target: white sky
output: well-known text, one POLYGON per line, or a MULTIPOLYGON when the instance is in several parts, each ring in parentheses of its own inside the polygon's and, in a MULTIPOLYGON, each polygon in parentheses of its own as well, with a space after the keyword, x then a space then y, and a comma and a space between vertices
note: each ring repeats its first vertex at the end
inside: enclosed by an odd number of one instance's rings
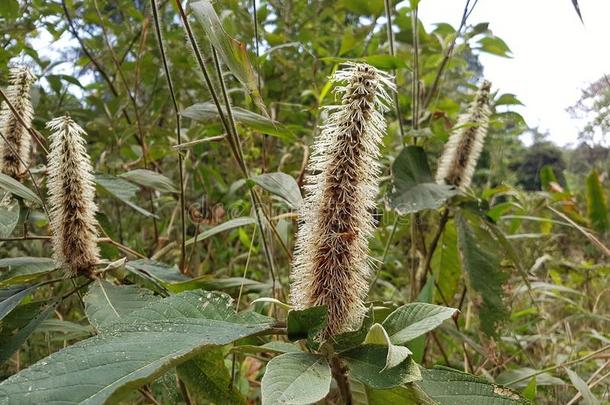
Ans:
MULTIPOLYGON (((513 52, 513 59, 508 59, 486 54, 481 56, 485 77, 492 81, 493 87, 503 92, 515 94, 526 106, 515 109, 525 117, 528 124, 550 132, 550 140, 560 145, 575 144, 579 128, 583 123, 571 118, 565 109, 575 103, 581 94, 580 89, 610 71, 610 0, 579 0, 585 26, 583 27, 575 12, 571 0, 480 0, 469 20, 470 24, 490 22, 489 28, 506 42, 513 52)), ((437 22, 448 22, 456 28, 459 24, 465 0, 420 0, 419 15, 424 24, 428 27, 437 22)))

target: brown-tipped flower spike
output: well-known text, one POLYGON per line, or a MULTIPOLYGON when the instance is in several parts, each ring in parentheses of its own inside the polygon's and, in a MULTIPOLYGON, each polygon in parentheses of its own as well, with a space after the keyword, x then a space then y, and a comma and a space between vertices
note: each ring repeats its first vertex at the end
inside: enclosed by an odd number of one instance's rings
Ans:
POLYGON ((490 113, 489 98, 491 83, 484 80, 466 114, 461 115, 454 130, 445 146, 444 151, 439 161, 436 177, 436 183, 453 185, 463 190, 469 187, 480 155, 483 148, 488 126, 490 113))
MULTIPOLYGON (((30 159, 30 135, 27 129, 23 127, 18 119, 13 113, 7 104, 3 102, 0 108, 0 131, 6 139, 0 138, 0 171, 5 174, 19 180, 23 179, 27 169, 30 159)), ((6 90, 7 97, 11 104, 21 116, 27 125, 31 124, 33 113, 31 101, 30 90, 31 85, 35 79, 29 68, 25 67, 16 67, 11 69, 10 74, 10 83, 6 90)))
POLYGON ((47 123, 47 127, 53 131, 50 137, 50 151, 48 157, 48 190, 49 198, 54 259, 66 270, 68 275, 90 275, 99 259, 97 221, 95 217, 97 207, 94 201, 95 191, 90 158, 85 147, 86 143, 84 139, 85 131, 68 116, 64 116, 53 120, 47 123))
POLYGON ((300 215, 300 225, 297 235, 292 275, 291 302, 298 309, 325 304, 328 309, 328 325, 319 338, 326 339, 357 326, 365 311, 364 300, 368 290, 371 271, 368 244, 368 240, 374 229, 372 212, 378 190, 379 162, 379 144, 386 130, 386 124, 382 114, 390 103, 387 91, 395 88, 390 76, 368 65, 349 63, 336 72, 332 80, 340 84, 334 91, 341 96, 341 105, 327 107, 329 115, 314 145, 308 168, 310 174, 307 179, 306 196, 300 215))

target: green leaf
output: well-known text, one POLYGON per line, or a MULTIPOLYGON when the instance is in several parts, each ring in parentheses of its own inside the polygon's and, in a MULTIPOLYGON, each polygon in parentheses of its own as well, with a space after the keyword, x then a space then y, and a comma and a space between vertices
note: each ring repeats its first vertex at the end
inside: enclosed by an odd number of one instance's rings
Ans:
MULTIPOLYGON (((446 225, 440 240, 438 246, 433 255, 431 263, 431 267, 434 272, 434 277, 437 282, 440 292, 435 289, 434 294, 438 296, 440 293, 449 303, 456 293, 460 282, 461 271, 457 241, 457 234, 454 221, 450 220, 446 225)), ((445 302, 440 300, 438 302, 445 302)))
POLYGON ((575 388, 579 391, 583 398, 582 403, 584 405, 600 405, 601 401, 595 397, 588 385, 577 373, 567 367, 563 369, 565 369, 571 381, 575 388))
POLYGON ((503 303, 503 284, 507 277, 500 267, 500 260, 497 254, 490 249, 493 241, 489 232, 479 236, 469 224, 463 214, 457 214, 456 219, 458 234, 458 244, 462 266, 468 276, 470 291, 480 295, 482 299, 482 304, 480 308, 481 329, 489 336, 496 336, 496 325, 507 318, 508 313, 503 303))
POLYGON ((530 381, 525 388, 522 393, 525 398, 531 401, 535 401, 537 394, 537 377, 533 376, 530 381))
POLYGON ((437 403, 429 398, 421 389, 414 384, 408 384, 388 389, 373 389, 365 385, 354 379, 350 379, 350 387, 352 394, 353 405, 436 405, 437 403))
POLYGON ((450 318, 459 310, 455 309, 426 303, 417 302, 404 305, 398 308, 393 312, 383 321, 383 325, 390 337, 393 344, 403 344, 436 328, 445 320, 450 318))
POLYGON ((0 340, 2 343, 0 346, 0 364, 6 362, 14 354, 41 323, 52 314, 55 309, 58 302, 56 301, 51 303, 37 302, 21 305, 18 307, 2 320, 0 331, 0 340))
POLYGON ((381 0, 342 0, 341 5, 351 11, 357 14, 367 16, 380 16, 384 9, 384 2, 381 0))
POLYGON ((218 404, 236 405, 247 404, 245 399, 232 383, 231 375, 225 365, 223 351, 220 349, 209 349, 204 352, 192 360, 177 367, 177 374, 187 387, 190 395, 197 399, 198 403, 206 403, 210 402, 218 404))
POLYGON ((99 174, 95 176, 95 182, 112 195, 133 209, 145 216, 158 218, 157 216, 137 205, 133 201, 140 192, 140 188, 126 180, 107 174, 99 174))
POLYGON ((221 58, 230 70, 241 83, 245 86, 257 105, 261 110, 266 112, 264 104, 259 92, 256 74, 249 60, 246 46, 228 35, 224 29, 221 22, 212 5, 208 0, 199 0, 190 4, 193 13, 200 24, 205 31, 208 39, 221 58))
POLYGON ((178 192, 173 183, 172 180, 161 174, 153 171, 142 169, 137 169, 121 174, 119 177, 126 179, 141 186, 151 188, 163 192, 172 193, 176 193, 178 192))
POLYGON ((327 324, 327 306, 316 306, 301 310, 292 310, 288 312, 287 321, 287 333, 290 340, 294 341, 307 338, 313 341, 317 337, 319 333, 323 331, 327 324))
POLYGON ((20 285, 18 286, 14 286, 7 288, 0 289, 0 321, 7 315, 27 296, 33 293, 40 285, 26 286, 20 285))
POLYGON ((18 0, 2 0, 0 3, 0 16, 4 17, 7 20, 14 20, 18 18, 20 9, 18 0))
POLYGON ((85 313, 91 324, 98 330, 102 327, 118 320, 132 312, 160 299, 159 297, 154 296, 150 290, 140 288, 134 285, 116 286, 103 280, 96 280, 82 300, 85 302, 85 313))
POLYGON ((479 40, 480 47, 479 50, 488 53, 493 54, 498 56, 510 58, 511 51, 507 44, 499 37, 491 36, 487 36, 489 37, 484 37, 479 40))
MULTIPOLYGON (((279 123, 263 116, 239 107, 232 107, 233 115, 236 122, 247 126, 253 129, 269 135, 274 136, 287 142, 294 142, 295 136, 286 127, 279 123)), ((191 105, 182 111, 181 115, 185 117, 190 118, 196 121, 207 122, 219 118, 219 114, 215 105, 211 102, 204 102, 191 105)), ((226 115, 226 109, 222 106, 222 110, 226 115)))
POLYGON ((592 228, 601 233, 607 232, 610 228, 610 225, 607 202, 604 194, 603 187, 600 181, 599 176, 594 169, 586 178, 586 195, 589 221, 590 221, 592 228))
POLYGON ((19 284, 26 284, 39 279, 43 276, 57 269, 57 265, 53 259, 41 257, 17 257, 13 258, 6 258, 0 259, 0 268, 7 268, 0 270, 0 288, 6 287, 19 284))
POLYGON ((395 367, 390 368, 386 368, 386 361, 388 354, 388 348, 380 345, 363 345, 354 349, 342 353, 340 357, 346 360, 350 371, 350 376, 371 387, 377 389, 386 389, 394 387, 421 379, 419 368, 415 362, 410 357, 395 367))
POLYGON ((186 241, 186 245, 190 245, 190 244, 204 240, 219 233, 232 229, 248 225, 255 224, 256 220, 252 217, 238 217, 225 222, 207 230, 201 233, 194 238, 190 239, 186 241))
POLYGON ((9 192, 26 200, 42 205, 42 201, 37 194, 36 194, 28 188, 18 181, 7 175, 0 173, 0 189, 3 189, 9 192))
POLYGON ((276 172, 274 173, 266 173, 252 177, 249 179, 269 192, 278 196, 285 200, 293 209, 298 209, 303 201, 299 187, 293 177, 281 172, 276 172))
POLYGON ((225 295, 200 291, 183 293, 160 300, 130 314, 111 324, 100 329, 100 334, 55 353, 0 383, 0 404, 13 405, 28 403, 45 403, 51 398, 58 403, 102 404, 115 403, 126 394, 144 384, 151 382, 167 371, 193 358, 211 346, 225 345, 234 341, 267 330, 274 320, 255 313, 235 313, 229 296, 225 295))
POLYGON ((386 362, 383 370, 395 367, 404 361, 412 352, 406 347, 392 344, 392 343, 388 334, 381 324, 375 323, 370 329, 365 339, 364 344, 368 344, 379 345, 387 348, 386 362))
POLYGON ((527 367, 522 368, 506 370, 499 374, 494 380, 499 384, 506 385, 512 388, 524 388, 529 385, 527 379, 531 376, 536 378, 536 385, 544 386, 553 385, 564 385, 566 384, 562 379, 555 377, 548 373, 539 373, 539 370, 527 367), (521 380, 514 384, 510 384, 511 381, 518 381, 516 380, 521 380))
POLYGON ((392 166, 392 170, 393 190, 389 197, 391 207, 395 209, 401 215, 417 212, 427 209, 436 209, 443 205, 448 199, 457 194, 457 189, 451 186, 438 184, 434 182, 423 148, 415 146, 409 146, 404 148, 396 159, 392 166))
POLYGON ((368 309, 366 314, 359 329, 354 331, 345 332, 333 337, 333 347, 337 352, 348 350, 358 346, 364 341, 368 333, 374 322, 374 310, 372 304, 368 309))
POLYGON ((272 359, 268 364, 261 382, 262 405, 291 404, 311 404, 323 399, 329 393, 331 382, 331 371, 327 361, 323 356, 310 353, 286 353, 272 359))
POLYGON ((0 238, 5 238, 10 236, 17 225, 19 221, 20 210, 18 201, 15 199, 9 198, 11 199, 0 201, 0 238))
POLYGON ((508 105, 523 105, 523 104, 514 94, 510 93, 505 93, 501 95, 495 100, 495 106, 508 105))
POLYGON ((423 380, 417 383, 429 397, 438 402, 439 405, 521 405, 532 404, 523 398, 516 392, 500 385, 491 383, 486 380, 461 372, 443 368, 437 368, 433 369, 422 369, 421 372, 423 380))
POLYGON ((130 261, 126 264, 126 268, 138 271, 143 272, 148 276, 153 277, 156 281, 160 281, 164 284, 171 283, 175 283, 193 280, 180 272, 177 266, 173 265, 169 265, 164 263, 149 259, 137 259, 139 260, 130 261))

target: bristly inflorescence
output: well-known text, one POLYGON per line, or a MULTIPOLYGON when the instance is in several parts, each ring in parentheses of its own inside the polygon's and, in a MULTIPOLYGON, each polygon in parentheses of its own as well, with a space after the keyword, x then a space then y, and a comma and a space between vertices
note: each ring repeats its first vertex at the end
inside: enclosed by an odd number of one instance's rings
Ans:
POLYGON ((333 75, 332 80, 340 85, 335 88, 336 93, 341 96, 341 104, 327 107, 329 115, 314 145, 308 168, 309 174, 305 188, 306 196, 301 212, 292 273, 291 302, 298 309, 325 304, 328 309, 328 325, 319 338, 327 339, 337 334, 351 329, 359 323, 365 311, 364 300, 368 291, 371 272, 368 244, 368 238, 373 234, 374 226, 372 213, 378 191, 379 163, 379 144, 386 130, 386 124, 382 114, 390 103, 388 91, 395 91, 395 87, 389 75, 365 64, 348 63, 333 75))
POLYGON ((95 190, 90 159, 85 147, 86 143, 84 139, 85 131, 68 116, 63 116, 55 119, 47 123, 47 127, 54 132, 50 135, 50 151, 48 157, 48 191, 49 195, 52 237, 55 261, 71 275, 81 274, 90 276, 99 260, 99 250, 97 244, 98 230, 95 216, 97 207, 94 201, 95 190))
POLYGON ((466 114, 461 115, 454 130, 445 146, 444 151, 439 161, 436 177, 436 183, 453 185, 463 190, 469 187, 480 155, 483 148, 491 112, 489 104, 489 98, 491 83, 485 80, 478 90, 475 97, 466 114))
MULTIPOLYGON (((13 113, 6 102, 2 102, 0 109, 0 131, 4 138, 0 138, 0 171, 5 174, 21 181, 25 175, 30 159, 31 137, 28 131, 13 113)), ((31 102, 30 89, 35 77, 27 66, 11 68, 9 84, 6 90, 6 95, 11 104, 23 119, 29 127, 33 116, 33 111, 31 102)))

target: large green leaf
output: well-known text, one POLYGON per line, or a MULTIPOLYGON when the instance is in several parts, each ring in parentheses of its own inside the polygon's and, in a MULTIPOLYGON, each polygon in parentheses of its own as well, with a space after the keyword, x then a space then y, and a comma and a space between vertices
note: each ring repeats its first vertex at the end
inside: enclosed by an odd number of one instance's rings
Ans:
POLYGON ((436 209, 443 205, 448 199, 457 194, 457 190, 451 186, 435 183, 428 164, 425 152, 422 147, 408 146, 402 150, 392 165, 392 170, 393 190, 389 197, 391 207, 395 209, 399 214, 413 213, 427 209, 436 209))
POLYGON ((273 173, 267 173, 252 177, 249 179, 271 193, 283 198, 293 209, 298 209, 302 203, 303 199, 298 185, 293 177, 281 172, 277 172, 273 173))
POLYGON ((507 277, 500 267, 500 260, 497 254, 492 248, 494 242, 490 233, 486 232, 477 232, 468 222, 464 215, 460 214, 455 217, 458 233, 458 244, 463 268, 468 276, 470 292, 480 295, 482 302, 480 310, 481 329, 488 335, 492 336, 496 335, 496 326, 507 317, 508 312, 503 303, 503 284, 507 277))
POLYGON ((480 45, 479 50, 485 52, 499 56, 504 57, 510 58, 511 51, 507 44, 499 37, 491 36, 487 36, 482 38, 478 41, 480 45))
POLYGON ((14 199, 6 200, 1 200, 0 196, 0 238, 5 238, 10 236, 17 225, 19 221, 19 216, 20 212, 18 200, 14 199))
POLYGON ((133 201, 140 192, 140 188, 137 186, 124 179, 107 174, 99 174, 95 176, 95 182, 112 195, 127 205, 143 215, 150 217, 157 217, 157 216, 134 203, 133 201))
POLYGON ((417 383, 429 397, 438 402, 439 405, 519 405, 532 404, 520 396, 517 392, 472 375, 448 369, 440 369, 421 370, 423 380, 417 383))
POLYGON ((201 233, 194 238, 190 239, 186 241, 186 245, 190 245, 190 244, 204 240, 219 233, 232 229, 243 226, 254 224, 257 222, 253 217, 238 217, 225 222, 207 230, 201 233))
POLYGON ((140 288, 134 285, 116 286, 103 280, 98 280, 90 287, 88 292, 83 299, 85 303, 85 312, 89 321, 96 329, 114 322, 136 310, 140 309, 152 302, 159 300, 160 298, 153 295, 151 291, 146 289, 140 288))
POLYGON ((208 39, 229 69, 246 88, 253 98, 258 107, 265 112, 265 107, 260 95, 256 74, 249 60, 246 46, 228 35, 225 31, 220 20, 211 3, 207 0, 198 0, 190 4, 193 13, 205 31, 208 39))
POLYGON ((610 229, 610 225, 607 201, 604 195, 603 187, 600 181, 599 176, 594 169, 586 178, 586 195, 588 211, 588 215, 592 228, 601 233, 608 231, 610 229))
POLYGON ((394 387, 421 379, 419 368, 415 362, 410 357, 398 365, 391 368, 386 368, 386 363, 388 348, 380 345, 370 345, 366 344, 341 354, 341 358, 346 359, 350 372, 350 376, 371 387, 377 389, 386 389, 394 387))
POLYGON ((15 257, 13 258, 6 258, 0 259, 0 288, 18 284, 25 284, 36 280, 56 269, 57 265, 53 259, 41 257, 15 257))
POLYGON ((55 309, 58 302, 54 301, 52 302, 35 302, 22 305, 19 306, 7 316, 3 319, 0 325, 0 359, 0 364, 4 363, 14 354, 41 323, 52 314, 55 309))
MULTIPOLYGON (((290 142, 294 141, 295 137, 287 128, 278 122, 239 107, 232 107, 233 115, 236 122, 243 124, 263 133, 277 137, 285 141, 290 142)), ((204 102, 192 105, 183 110, 181 115, 197 121, 206 122, 219 118, 218 110, 214 104, 210 102, 204 102)), ((223 112, 227 111, 222 107, 223 112)))
POLYGON ((17 196, 21 197, 26 200, 42 205, 42 201, 37 194, 32 191, 21 183, 13 178, 4 174, 0 173, 0 189, 3 189, 17 196))
POLYGON ((230 298, 226 295, 200 291, 185 293, 169 297, 137 310, 115 322, 100 328, 100 334, 55 353, 4 381, 0 385, 0 404, 7 405, 39 404, 49 402, 68 404, 94 404, 115 403, 125 394, 142 385, 150 382, 170 369, 198 355, 207 348, 227 344, 244 337, 265 331, 273 324, 272 319, 253 313, 235 314, 230 298))
POLYGON ((121 174, 119 177, 126 179, 141 186, 151 188, 163 192, 174 193, 178 192, 172 181, 172 180, 161 174, 153 171, 142 169, 137 169, 121 174))
POLYGON ((232 383, 231 376, 225 365, 223 351, 220 349, 209 349, 204 352, 192 360, 177 367, 177 371, 178 375, 188 388, 189 393, 201 403, 211 402, 217 404, 238 405, 247 403, 245 399, 232 383))
POLYGON ((383 325, 390 337, 393 344, 403 344, 436 328, 445 320, 451 318, 457 311, 457 309, 440 306, 426 303, 417 302, 404 305, 398 308, 393 312, 384 320, 383 325))
POLYGON ((322 399, 329 393, 331 381, 331 372, 328 362, 323 356, 310 353, 287 353, 276 357, 269 362, 261 383, 262 405, 289 404, 312 404, 322 399))

